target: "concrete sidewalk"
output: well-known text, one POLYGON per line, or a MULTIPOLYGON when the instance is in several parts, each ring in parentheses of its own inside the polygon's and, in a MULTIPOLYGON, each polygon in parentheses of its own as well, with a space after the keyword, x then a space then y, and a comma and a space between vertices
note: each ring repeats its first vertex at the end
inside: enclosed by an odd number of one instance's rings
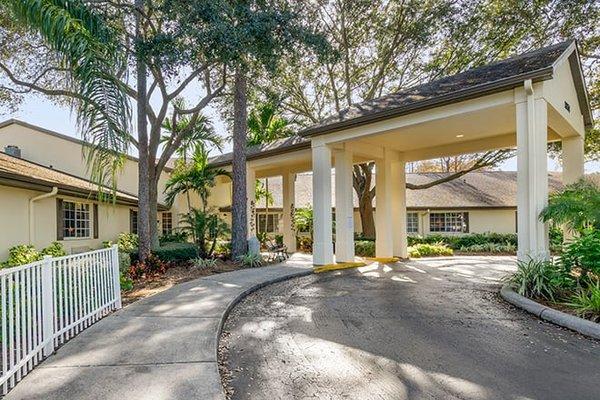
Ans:
POLYGON ((312 269, 312 257, 297 254, 285 263, 262 268, 250 269, 215 275, 178 285, 164 292, 137 302, 98 322, 66 344, 23 379, 4 399, 11 400, 55 400, 102 399, 106 400, 139 399, 161 400, 166 399, 224 399, 217 365, 217 350, 220 327, 230 308, 247 293, 272 282, 310 273, 312 269))

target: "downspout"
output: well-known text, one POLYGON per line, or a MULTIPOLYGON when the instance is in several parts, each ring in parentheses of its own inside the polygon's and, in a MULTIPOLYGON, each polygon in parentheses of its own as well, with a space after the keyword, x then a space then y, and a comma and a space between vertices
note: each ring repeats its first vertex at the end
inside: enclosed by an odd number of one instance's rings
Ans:
POLYGON ((34 236, 35 229, 34 203, 35 202, 47 198, 55 196, 58 192, 58 187, 54 186, 50 192, 39 195, 30 199, 29 200, 29 244, 33 246, 35 235, 34 236))

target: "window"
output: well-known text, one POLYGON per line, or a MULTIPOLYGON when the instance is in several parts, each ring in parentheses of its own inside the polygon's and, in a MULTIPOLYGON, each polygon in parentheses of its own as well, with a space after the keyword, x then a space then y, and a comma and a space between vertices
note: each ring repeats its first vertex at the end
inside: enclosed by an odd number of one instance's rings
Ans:
POLYGON ((162 215, 162 234, 164 235, 173 233, 172 232, 172 227, 173 229, 172 220, 172 213, 170 212, 163 212, 162 215))
POLYGON ((263 213, 257 215, 257 232, 275 233, 279 233, 279 226, 280 214, 261 214, 263 213))
POLYGON ((91 228, 91 221, 90 204, 86 203, 73 202, 69 201, 62 201, 63 208, 63 238, 90 238, 92 233, 91 228))
POLYGON ((418 213, 409 212, 408 214, 407 212, 407 233, 418 233, 419 229, 419 222, 418 213))
POLYGON ((138 232, 138 214, 136 210, 130 210, 130 233, 137 234, 138 232))
POLYGON ((466 233, 469 231, 468 222, 468 213, 454 212, 449 213, 430 213, 430 232, 462 233, 466 233))

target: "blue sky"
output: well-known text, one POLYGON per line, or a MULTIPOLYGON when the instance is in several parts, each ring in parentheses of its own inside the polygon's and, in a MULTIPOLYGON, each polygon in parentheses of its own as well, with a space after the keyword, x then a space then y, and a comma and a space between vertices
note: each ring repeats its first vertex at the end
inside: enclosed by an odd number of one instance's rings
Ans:
MULTIPOLYGON (((24 101, 16 112, 12 113, 2 113, 2 119, 15 118, 52 130, 68 135, 78 137, 75 115, 66 107, 61 107, 39 96, 31 96, 24 101)), ((215 124, 215 128, 222 136, 226 136, 226 129, 224 124, 220 121, 217 113, 213 110, 209 110, 209 114, 215 124)), ((512 158, 498 167, 502 170, 516 170, 516 158, 512 158)), ((600 172, 600 162, 588 162, 586 165, 586 172, 600 172)), ((561 168, 559 163, 549 158, 549 170, 558 172, 561 168)), ((226 146, 225 151, 231 151, 229 142, 226 146)))

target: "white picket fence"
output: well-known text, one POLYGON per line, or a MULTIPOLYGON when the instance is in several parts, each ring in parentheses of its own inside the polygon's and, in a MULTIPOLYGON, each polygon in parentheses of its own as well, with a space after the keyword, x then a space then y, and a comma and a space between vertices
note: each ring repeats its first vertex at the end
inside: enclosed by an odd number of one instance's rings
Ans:
POLYGON ((30 264, 0 270, 1 357, 2 374, 0 376, 0 384, 4 395, 44 358, 53 353, 56 347, 64 343, 113 310, 121 308, 118 254, 117 246, 80 254, 54 258, 47 256, 42 260, 30 264))

